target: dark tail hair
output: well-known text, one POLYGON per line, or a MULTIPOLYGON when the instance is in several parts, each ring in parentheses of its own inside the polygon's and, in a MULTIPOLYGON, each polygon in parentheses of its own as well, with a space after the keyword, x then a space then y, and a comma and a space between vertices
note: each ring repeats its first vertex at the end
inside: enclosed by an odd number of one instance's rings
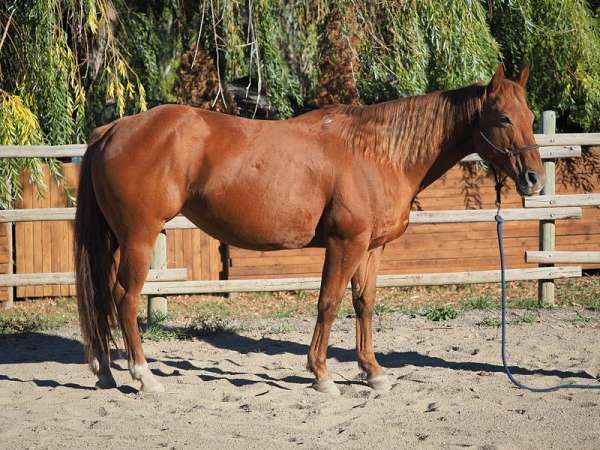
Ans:
POLYGON ((114 342, 112 329, 116 323, 116 304, 112 294, 111 274, 117 242, 115 237, 98 205, 92 181, 91 163, 94 151, 102 144, 96 141, 88 149, 82 160, 77 198, 77 204, 75 220, 75 258, 77 299, 81 330, 84 342, 86 357, 93 371, 98 371, 93 362, 95 357, 109 352, 110 341, 114 342))

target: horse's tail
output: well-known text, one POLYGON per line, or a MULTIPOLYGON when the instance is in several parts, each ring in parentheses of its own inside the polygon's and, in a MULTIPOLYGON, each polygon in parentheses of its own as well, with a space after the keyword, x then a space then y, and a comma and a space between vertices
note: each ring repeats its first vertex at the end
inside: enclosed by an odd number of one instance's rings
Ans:
POLYGON ((90 144, 82 160, 80 173, 75 221, 75 258, 77 299, 81 330, 87 359, 93 371, 97 372, 97 358, 109 352, 110 341, 114 341, 111 328, 116 324, 116 304, 112 294, 111 275, 117 241, 104 216, 99 207, 92 182, 92 169, 91 165, 94 154, 103 144, 103 137, 110 127, 106 126, 96 130, 90 140, 90 144))

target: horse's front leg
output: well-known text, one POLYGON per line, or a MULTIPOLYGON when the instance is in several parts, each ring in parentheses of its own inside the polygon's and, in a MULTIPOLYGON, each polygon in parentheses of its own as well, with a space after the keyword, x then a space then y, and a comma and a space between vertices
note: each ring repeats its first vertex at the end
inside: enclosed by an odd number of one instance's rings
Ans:
POLYGON ((313 386, 318 391, 335 395, 339 395, 339 391, 331 378, 326 366, 327 351, 331 327, 336 316, 345 290, 353 274, 366 252, 367 246, 367 237, 361 236, 353 239, 329 238, 327 245, 321 287, 318 303, 318 313, 317 320, 309 351, 307 368, 314 373, 316 380, 313 386))
POLYGON ((372 320, 376 290, 376 279, 383 248, 383 246, 371 251, 364 256, 358 268, 352 278, 352 292, 353 304, 356 314, 356 349, 359 366, 367 374, 367 382, 374 390, 389 390, 391 386, 387 377, 375 358, 372 334, 372 320))

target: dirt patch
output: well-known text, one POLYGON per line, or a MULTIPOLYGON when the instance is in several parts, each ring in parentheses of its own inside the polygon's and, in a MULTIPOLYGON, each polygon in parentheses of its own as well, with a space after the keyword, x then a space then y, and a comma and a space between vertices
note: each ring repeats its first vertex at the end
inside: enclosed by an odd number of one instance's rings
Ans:
MULTIPOLYGON (((354 359, 354 319, 343 318, 336 321, 329 354, 329 366, 343 395, 334 399, 311 390, 312 377, 304 369, 313 323, 313 318, 265 318, 247 322, 234 334, 220 334, 199 339, 145 342, 151 368, 168 390, 160 395, 140 394, 128 375, 125 359, 115 359, 113 372, 121 387, 103 392, 93 388, 95 379, 82 362, 83 354, 78 332, 73 327, 50 333, 34 333, 0 337, 0 440, 2 448, 245 448, 399 448, 429 447, 500 448, 598 448, 600 441, 600 391, 564 391, 540 395, 513 388, 504 376, 499 360, 499 328, 482 325, 497 317, 498 310, 465 312, 457 319, 445 322, 432 322, 421 315, 389 314, 377 318, 375 339, 379 362, 387 368, 393 384, 392 391, 379 395, 364 385, 354 359)), ((567 381, 594 382, 589 376, 600 368, 600 324, 596 313, 566 309, 536 311, 534 320, 519 323, 509 329, 510 362, 519 378, 537 386, 567 381)))

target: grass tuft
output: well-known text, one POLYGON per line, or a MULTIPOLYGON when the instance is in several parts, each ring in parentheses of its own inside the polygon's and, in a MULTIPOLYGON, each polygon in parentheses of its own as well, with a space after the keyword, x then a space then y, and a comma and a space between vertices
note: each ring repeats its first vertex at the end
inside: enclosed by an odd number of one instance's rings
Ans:
POLYGON ((374 313, 379 316, 388 314, 392 314, 400 312, 403 312, 403 308, 398 306, 393 306, 381 303, 379 303, 375 305, 374 309, 374 313))
POLYGON ((15 334, 36 332, 45 331, 61 327, 69 322, 68 317, 59 315, 46 315, 38 312, 15 309, 14 311, 4 312, 0 315, 0 334, 15 334))
POLYGON ((455 319, 459 316, 459 312, 451 305, 444 305, 440 306, 436 306, 427 308, 422 311, 422 315, 428 319, 432 321, 443 321, 455 319))
POLYGON ((150 341, 173 340, 186 340, 210 336, 220 334, 229 334, 234 333, 240 330, 239 326, 226 318, 212 315, 200 315, 183 326, 172 325, 163 321, 159 322, 144 323, 140 323, 142 339, 150 341))
POLYGON ((499 307, 498 303, 492 300, 490 296, 484 295, 479 296, 466 299, 462 306, 463 310, 490 310, 495 309, 499 307))
POLYGON ((600 297, 597 297, 589 302, 586 306, 586 309, 593 311, 600 312, 600 297))

